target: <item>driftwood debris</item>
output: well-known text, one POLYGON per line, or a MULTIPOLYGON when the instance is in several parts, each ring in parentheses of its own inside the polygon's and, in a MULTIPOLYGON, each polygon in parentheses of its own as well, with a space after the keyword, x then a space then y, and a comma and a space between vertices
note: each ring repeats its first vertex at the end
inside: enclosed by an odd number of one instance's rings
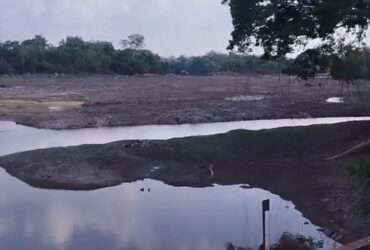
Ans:
POLYGON ((370 140, 368 140, 363 142, 362 142, 348 149, 341 153, 327 158, 326 160, 335 160, 351 154, 357 152, 362 149, 366 147, 370 146, 370 140))

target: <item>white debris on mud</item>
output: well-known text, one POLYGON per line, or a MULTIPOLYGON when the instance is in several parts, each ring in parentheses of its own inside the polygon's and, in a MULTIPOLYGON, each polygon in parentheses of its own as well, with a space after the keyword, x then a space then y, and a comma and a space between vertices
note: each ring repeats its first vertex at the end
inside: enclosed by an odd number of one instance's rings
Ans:
POLYGON ((226 101, 241 102, 250 101, 259 101, 265 99, 265 96, 259 95, 241 95, 237 96, 229 97, 225 98, 226 101))
POLYGON ((48 110, 52 112, 59 111, 63 111, 63 108, 61 107, 55 106, 51 106, 47 108, 49 109, 48 110))
POLYGON ((342 97, 331 97, 327 99, 326 102, 329 103, 344 103, 344 98, 342 97))

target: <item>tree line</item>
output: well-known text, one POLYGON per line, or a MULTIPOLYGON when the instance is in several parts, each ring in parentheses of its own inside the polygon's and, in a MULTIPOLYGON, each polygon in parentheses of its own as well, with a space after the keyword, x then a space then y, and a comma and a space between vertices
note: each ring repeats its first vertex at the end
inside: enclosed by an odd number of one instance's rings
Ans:
POLYGON ((293 75, 306 80, 310 78, 314 78, 317 74, 326 73, 330 75, 333 79, 352 84, 357 80, 370 80, 370 49, 366 47, 358 48, 348 45, 341 48, 335 53, 328 54, 321 48, 309 49, 299 55, 293 60, 291 60, 287 66, 283 69, 283 73, 290 75, 293 75))
POLYGON ((56 46, 52 45, 43 37, 38 35, 33 38, 22 41, 10 41, 0 42, 0 74, 6 74, 63 73, 69 73, 122 74, 127 75, 151 73, 156 74, 166 74, 171 73, 178 74, 207 75, 219 72, 252 73, 265 74, 270 74, 279 73, 286 64, 286 60, 274 61, 266 61, 254 56, 233 53, 227 54, 212 52, 202 56, 190 57, 185 56, 166 58, 158 55, 149 50, 145 49, 144 37, 138 34, 134 34, 121 41, 122 48, 116 49, 111 42, 101 41, 85 41, 79 37, 68 37, 64 39, 56 46))
POLYGON ((296 51, 297 48, 303 48, 303 52, 290 62, 284 70, 285 73, 305 79, 313 77, 318 73, 329 73, 334 79, 352 83, 356 80, 363 79, 370 79, 370 53, 366 45, 366 37, 369 30, 370 20, 370 0, 327 0, 323 1, 315 0, 293 0, 277 1, 255 0, 222 0, 222 3, 229 6, 234 28, 232 32, 228 49, 232 50, 237 49, 240 53, 258 48, 262 49, 264 58, 271 59, 278 59, 296 51), (310 41, 316 45, 313 49, 308 45, 310 41))

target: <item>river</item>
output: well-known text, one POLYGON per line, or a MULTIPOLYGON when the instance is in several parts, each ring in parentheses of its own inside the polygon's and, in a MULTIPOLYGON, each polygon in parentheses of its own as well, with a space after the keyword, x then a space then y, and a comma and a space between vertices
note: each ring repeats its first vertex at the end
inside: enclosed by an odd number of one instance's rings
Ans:
MULTIPOLYGON (((45 249, 50 250, 79 250, 83 249, 96 250, 163 250, 184 249, 211 250, 224 249, 227 243, 257 249, 262 240, 261 202, 265 199, 271 199, 271 211, 269 212, 267 225, 269 243, 276 243, 281 235, 287 232, 312 237, 315 242, 322 246, 318 249, 334 249, 336 243, 323 233, 297 210, 292 202, 286 201, 280 197, 265 190, 238 185, 230 186, 216 186, 205 188, 173 187, 154 180, 144 180, 133 183, 126 183, 116 187, 102 189, 88 192, 44 190, 31 187, 0 170, 0 249, 35 250, 45 249)), ((0 155, 49 147, 104 143, 126 139, 160 139, 221 133, 236 129, 246 129, 255 130, 294 126, 304 126, 316 124, 330 124, 347 121, 370 120, 369 116, 360 118, 332 118, 249 121, 191 125, 160 125, 117 128, 106 128, 71 130, 57 130, 36 129, 9 122, 0 122, 0 155)))

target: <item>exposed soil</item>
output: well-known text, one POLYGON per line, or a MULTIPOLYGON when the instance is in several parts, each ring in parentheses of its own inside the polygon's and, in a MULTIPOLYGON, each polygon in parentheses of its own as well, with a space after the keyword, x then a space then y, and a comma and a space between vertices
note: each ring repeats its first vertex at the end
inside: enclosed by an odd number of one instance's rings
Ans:
MULTIPOLYGON (((34 186, 48 188, 85 190, 115 185, 144 178, 158 179, 172 185, 205 186, 213 184, 235 184, 246 183, 268 190, 294 202, 303 213, 316 224, 335 232, 334 237, 344 243, 370 234, 370 219, 358 213, 362 192, 361 187, 349 176, 348 167, 353 161, 369 156, 370 150, 366 149, 343 158, 331 161, 324 160, 329 156, 336 155, 370 137, 370 123, 361 122, 337 125, 268 130, 257 132, 239 130, 221 135, 159 141, 129 141, 98 145, 40 150, 12 155, 0 158, 0 163, 9 173, 34 186)), ((112 126, 194 123, 262 119, 350 116, 370 116, 370 85, 362 82, 361 90, 342 93, 339 82, 323 79, 306 82, 291 82, 288 77, 231 75, 199 77, 191 76, 137 76, 133 77, 117 76, 40 76, 27 76, 0 77, 0 118, 35 127, 61 129, 112 126), (327 97, 344 97, 344 103, 326 103, 327 97)))
POLYGON ((146 178, 161 180, 170 185, 191 186, 205 186, 213 184, 236 184, 245 183, 268 190, 294 202, 300 211, 314 223, 328 229, 327 233, 334 232, 331 236, 342 242, 347 242, 366 236, 370 233, 370 218, 359 213, 362 190, 349 174, 348 168, 354 161, 368 156, 370 152, 368 148, 337 160, 329 161, 325 158, 341 152, 370 137, 370 122, 353 122, 352 123, 266 130, 257 132, 242 130, 235 131, 220 135, 187 138, 162 141, 126 141, 100 145, 89 145, 74 147, 48 149, 16 154, 0 158, 0 166, 4 167, 9 173, 36 187, 79 190, 93 189, 146 178))
POLYGON ((290 81, 288 77, 239 75, 225 75, 200 77, 194 76, 177 76, 173 75, 161 76, 152 75, 127 77, 123 76, 70 76, 33 75, 29 76, 0 77, 0 120, 12 120, 19 123, 36 127, 60 129, 111 126, 195 123, 259 119, 349 116, 370 116, 370 86, 366 83, 361 84, 361 89, 358 96, 355 88, 350 92, 345 92, 345 103, 325 103, 328 97, 343 96, 339 82, 323 79, 312 80, 308 82, 300 81, 290 81))

